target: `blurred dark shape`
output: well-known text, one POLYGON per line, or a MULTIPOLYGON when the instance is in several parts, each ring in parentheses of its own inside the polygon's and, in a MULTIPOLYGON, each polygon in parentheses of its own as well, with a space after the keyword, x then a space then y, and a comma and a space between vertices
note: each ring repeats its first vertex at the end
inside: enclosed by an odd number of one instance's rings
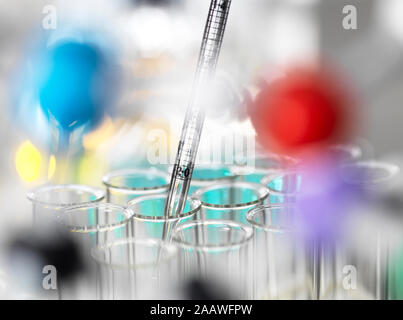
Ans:
POLYGON ((50 225, 45 232, 42 230, 21 230, 16 237, 9 242, 8 249, 8 256, 11 267, 30 275, 34 272, 39 273, 34 275, 34 286, 41 288, 44 275, 42 271, 44 267, 50 265, 55 267, 57 272, 57 277, 58 287, 71 281, 78 274, 84 270, 84 263, 81 257, 79 248, 76 243, 72 238, 70 234, 56 226, 50 225), (24 263, 26 265, 17 265, 24 263))
POLYGON ((355 118, 355 103, 347 87, 334 71, 321 66, 313 67, 295 67, 285 70, 284 76, 263 87, 253 103, 249 107, 249 113, 257 134, 258 141, 266 149, 288 154, 302 153, 320 150, 327 145, 346 142, 350 140, 356 127, 355 118))
POLYGON ((220 286, 215 282, 214 283, 210 281, 198 278, 193 278, 185 283, 183 288, 185 296, 185 299, 194 300, 229 300, 230 296, 229 292, 220 286))
POLYGON ((382 213, 384 214, 383 210, 387 212, 385 213, 390 213, 394 216, 400 217, 403 218, 403 198, 401 190, 398 191, 400 192, 394 191, 395 192, 390 192, 380 197, 380 203, 383 208, 382 213))
POLYGON ((183 4, 183 0, 132 0, 132 4, 133 3, 136 5, 144 5, 163 6, 179 6, 183 4))

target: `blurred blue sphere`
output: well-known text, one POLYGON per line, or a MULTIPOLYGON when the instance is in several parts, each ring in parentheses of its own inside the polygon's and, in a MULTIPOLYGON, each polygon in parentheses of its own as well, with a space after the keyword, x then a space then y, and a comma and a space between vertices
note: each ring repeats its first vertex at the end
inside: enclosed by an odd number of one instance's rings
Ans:
POLYGON ((70 41, 56 44, 49 48, 45 56, 44 68, 39 87, 39 99, 41 107, 48 118, 53 117, 62 129, 68 132, 85 124, 92 126, 97 124, 102 118, 111 96, 107 86, 110 81, 110 71, 107 65, 106 56, 93 44, 70 41))

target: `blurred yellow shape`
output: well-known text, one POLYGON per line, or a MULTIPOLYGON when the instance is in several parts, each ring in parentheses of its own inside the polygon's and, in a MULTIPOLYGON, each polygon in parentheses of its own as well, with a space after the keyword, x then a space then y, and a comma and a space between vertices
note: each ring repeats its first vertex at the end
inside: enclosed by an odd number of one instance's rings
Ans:
POLYGON ((107 117, 100 127, 94 131, 88 134, 83 137, 83 145, 86 150, 96 150, 99 145, 106 140, 113 134, 115 130, 114 125, 110 117, 107 117))
POLYGON ((133 72, 136 77, 145 77, 143 78, 151 77, 155 77, 163 75, 169 72, 172 68, 174 64, 173 60, 170 56, 166 55, 160 55, 162 56, 151 58, 142 58, 137 60, 132 64, 133 72))
POLYGON ((41 155, 37 148, 28 140, 21 144, 16 153, 15 162, 17 171, 21 178, 26 182, 32 182, 38 179, 40 173, 41 161, 41 155))
POLYGON ((53 176, 55 172, 56 168, 56 159, 54 155, 51 155, 50 160, 49 158, 48 175, 48 176, 49 181, 53 176))
POLYGON ((80 161, 78 167, 78 183, 85 184, 101 186, 102 177, 107 170, 106 164, 104 159, 95 153, 91 152, 87 152, 84 156, 80 161))

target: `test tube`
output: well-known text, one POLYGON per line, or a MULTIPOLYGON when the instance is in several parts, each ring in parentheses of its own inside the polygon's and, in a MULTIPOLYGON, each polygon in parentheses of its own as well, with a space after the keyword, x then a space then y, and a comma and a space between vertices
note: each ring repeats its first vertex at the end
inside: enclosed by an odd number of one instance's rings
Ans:
POLYGON ((95 203, 97 204, 82 205, 69 207, 62 211, 58 216, 58 222, 65 228, 70 231, 81 250, 81 255, 85 265, 86 273, 70 285, 62 289, 62 298, 75 299, 93 299, 97 296, 96 287, 95 267, 91 258, 91 249, 105 244, 130 238, 132 234, 132 227, 130 223, 133 216, 132 211, 123 207, 108 203, 95 203))
POLYGON ((166 192, 169 184, 170 178, 169 174, 155 168, 150 168, 148 169, 128 169, 111 172, 102 178, 103 183, 106 189, 106 201, 109 202, 124 206, 132 199, 140 196, 159 193, 166 192))
POLYGON ((170 224, 169 225, 173 227, 181 223, 195 219, 199 216, 201 207, 201 202, 196 199, 188 197, 185 205, 184 212, 180 216, 167 219, 164 213, 165 204, 167 197, 167 193, 157 194, 139 197, 132 200, 128 203, 128 207, 133 213, 133 233, 135 238, 153 238, 162 239, 165 222, 170 224))
MULTIPOLYGON (((312 281, 312 299, 321 299, 328 292, 334 292, 338 282, 337 268, 340 260, 339 255, 339 247, 337 243, 327 241, 325 242, 319 239, 314 239, 307 245, 309 249, 307 252, 310 258, 311 267, 310 271, 311 273, 310 277, 312 281)), ((270 194, 265 204, 272 205, 283 205, 288 206, 294 204, 301 189, 302 174, 297 171, 293 170, 285 170, 271 173, 265 176, 262 180, 262 184, 268 188, 270 194)))
POLYGON ((301 182, 301 175, 297 171, 291 170, 280 170, 276 171, 273 171, 264 176, 261 181, 261 184, 265 186, 269 191, 269 196, 266 202, 269 204, 277 204, 294 202, 295 198, 300 190, 301 182))
POLYGON ((99 272, 99 294, 98 298, 102 300, 119 300, 123 299, 128 300, 147 299, 171 299, 176 298, 175 291, 180 268, 178 256, 178 248, 171 243, 164 242, 159 239, 147 239, 129 238, 97 247, 92 250, 92 256, 97 264, 99 272))
POLYGON ((358 185, 365 191, 366 197, 353 220, 348 242, 349 258, 349 264, 356 268, 359 281, 370 296, 378 300, 388 299, 396 286, 393 280, 396 274, 393 270, 400 250, 403 245, 403 234, 399 230, 402 226, 401 220, 386 206, 382 206, 382 199, 396 187, 400 170, 398 166, 385 162, 373 160, 374 161, 361 161, 343 166, 343 177, 347 183, 358 185))
POLYGON ((296 210, 292 205, 267 205, 263 206, 259 206, 249 211, 247 215, 247 220, 254 230, 253 243, 253 271, 254 299, 312 299, 312 282, 309 272, 309 259, 308 248, 304 241, 300 241, 298 233, 294 228, 293 221, 296 210))
POLYGON ((215 219, 237 221, 243 223, 247 223, 246 218, 246 213, 252 208, 263 203, 269 194, 268 189, 262 185, 239 181, 235 181, 233 182, 225 182, 209 186, 199 189, 195 192, 194 197, 200 200, 202 205, 201 214, 201 219, 206 220, 215 219))
POLYGON ((27 194, 27 198, 32 202, 33 210, 33 218, 34 224, 40 224, 43 222, 48 222, 54 219, 66 208, 72 206, 99 203, 104 199, 104 192, 101 190, 82 185, 46 185, 38 188, 27 194))
POLYGON ((252 297, 251 248, 251 241, 253 233, 252 228, 238 222, 221 220, 200 220, 187 222, 178 226, 173 230, 172 237, 173 242, 180 248, 180 253, 183 281, 188 281, 196 278, 225 288, 232 293, 231 298, 238 299, 249 299, 252 297))

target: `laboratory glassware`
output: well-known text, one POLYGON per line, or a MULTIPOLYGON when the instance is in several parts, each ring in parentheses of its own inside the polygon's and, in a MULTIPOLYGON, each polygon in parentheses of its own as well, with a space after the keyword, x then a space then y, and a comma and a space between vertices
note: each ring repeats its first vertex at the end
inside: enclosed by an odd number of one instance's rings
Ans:
POLYGON ((202 205, 201 214, 201 219, 207 220, 212 219, 216 219, 236 221, 243 223, 246 223, 246 213, 252 208, 260 204, 263 204, 269 195, 268 189, 262 185, 239 181, 232 182, 225 182, 209 186, 199 189, 195 192, 194 197, 200 200, 202 205))
POLYGON ((180 271, 184 281, 188 281, 194 279, 199 279, 208 283, 211 283, 224 290, 231 293, 230 296, 235 299, 249 299, 252 297, 251 248, 251 241, 253 233, 252 228, 238 222, 221 220, 200 220, 187 222, 176 227, 172 233, 172 240, 180 249, 181 268, 184 268, 180 271))
POLYGON ((84 265, 85 271, 79 278, 72 282, 67 286, 61 288, 61 295, 62 299, 95 299, 97 294, 96 271, 95 266, 91 258, 91 249, 100 246, 132 237, 131 221, 133 214, 131 210, 123 207, 108 203, 97 203, 95 204, 83 205, 68 207, 59 214, 57 219, 60 225, 70 232, 74 240, 80 248, 80 252, 84 265))
POLYGON ((44 185, 28 193, 27 198, 32 202, 33 214, 33 222, 40 224, 43 222, 52 220, 64 209, 71 206, 98 203, 104 199, 104 193, 102 190, 82 185, 44 185))
POLYGON ((168 221, 173 227, 181 223, 192 220, 197 219, 200 213, 201 205, 200 201, 196 199, 188 197, 183 213, 177 217, 166 218, 164 212, 165 204, 167 196, 166 192, 161 194, 156 194, 138 197, 132 200, 128 203, 128 207, 133 213, 133 218, 132 222, 133 226, 133 236, 136 238, 153 238, 162 239, 164 224, 168 221))
POLYGON ((100 246, 92 250, 92 256, 96 262, 98 271, 98 299, 105 300, 118 300, 123 299, 127 300, 148 299, 171 299, 176 298, 175 291, 178 285, 179 270, 180 270, 177 247, 171 243, 164 242, 160 239, 150 238, 127 238, 100 246))
POLYGON ((208 95, 208 84, 214 75, 217 64, 231 3, 231 0, 212 0, 210 6, 202 41, 202 42, 189 105, 187 109, 174 167, 172 173, 168 196, 166 206, 166 217, 180 215, 183 210, 190 185, 205 116, 202 104, 206 104, 206 99, 208 95))
POLYGON ((267 205, 263 206, 259 206, 249 211, 247 215, 247 220, 254 230, 253 243, 253 275, 254 299, 312 299, 312 282, 309 271, 309 247, 307 243, 301 239, 298 231, 295 227, 294 221, 296 212, 296 208, 291 205, 267 205))
POLYGON ((139 196, 165 192, 167 191, 170 176, 166 173, 154 168, 143 169, 137 168, 135 169, 127 169, 110 172, 102 178, 103 183, 106 189, 106 201, 120 205, 126 206, 129 201, 134 198, 139 196))

